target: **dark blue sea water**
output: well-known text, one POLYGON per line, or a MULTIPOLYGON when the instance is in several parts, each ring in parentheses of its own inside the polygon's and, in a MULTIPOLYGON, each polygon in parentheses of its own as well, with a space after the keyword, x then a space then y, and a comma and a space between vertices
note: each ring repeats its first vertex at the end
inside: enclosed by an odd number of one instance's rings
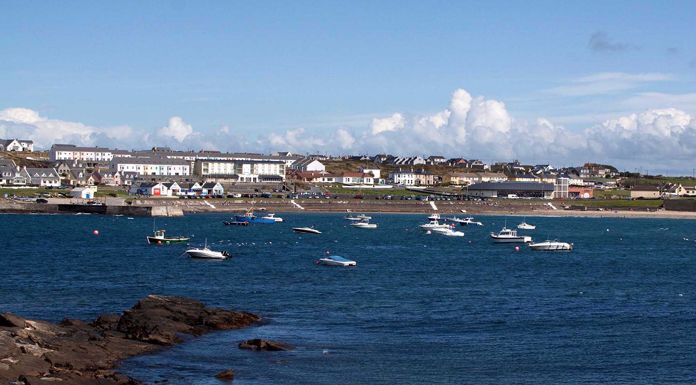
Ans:
MULTIPOLYGON (((56 321, 65 317, 91 319, 103 312, 121 312, 149 293, 189 296, 213 305, 256 312, 270 321, 265 325, 244 330, 214 333, 155 354, 130 359, 121 366, 125 373, 150 383, 165 379, 178 384, 219 384, 213 374, 230 367, 237 372, 235 384, 612 384, 696 383, 696 227, 694 221, 676 220, 557 218, 526 218, 539 226, 534 238, 556 237, 576 244, 573 253, 515 252, 513 245, 492 245, 486 234, 502 227, 505 217, 480 217, 486 226, 465 228, 466 238, 451 238, 425 234, 416 227, 425 220, 423 215, 373 215, 379 230, 350 229, 341 214, 285 214, 286 223, 243 228, 222 226, 225 215, 195 215, 157 220, 171 234, 192 234, 196 244, 207 240, 215 248, 230 250, 235 257, 226 261, 191 260, 181 255, 185 246, 147 246, 144 236, 152 231, 152 219, 96 216, 0 216, 3 277, 0 281, 0 310, 56 321), (237 350, 239 340, 256 337, 278 339, 297 346, 293 352, 259 353, 237 350), (356 268, 327 268, 312 263, 327 251, 359 261, 356 268), (294 234, 290 227, 312 225, 325 232, 318 236, 294 234)), ((522 218, 507 218, 509 226, 520 222, 522 218)))

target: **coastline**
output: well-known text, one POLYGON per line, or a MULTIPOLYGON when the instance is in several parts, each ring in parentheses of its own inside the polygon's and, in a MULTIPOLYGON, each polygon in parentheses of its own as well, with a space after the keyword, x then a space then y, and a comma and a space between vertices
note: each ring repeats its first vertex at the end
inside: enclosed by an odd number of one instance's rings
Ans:
POLYGON ((30 385, 38 383, 55 383, 78 385, 96 384, 109 385, 138 385, 143 383, 118 372, 119 363, 129 357, 153 352, 183 342, 182 336, 197 336, 214 331, 237 329, 253 326, 261 321, 260 317, 254 314, 209 307, 190 298, 149 295, 134 306, 120 315, 110 314, 102 315, 90 323, 78 320, 66 319, 56 324, 44 321, 28 320, 10 313, 0 313, 0 382, 30 385))
MULTIPOLYGON (((299 200, 255 199, 243 200, 237 199, 211 200, 140 199, 135 201, 132 206, 119 206, 134 212, 138 209, 150 209, 141 212, 153 213, 160 212, 167 213, 173 211, 189 214, 206 213, 242 213, 250 209, 257 212, 298 213, 345 213, 349 211, 355 212, 393 214, 429 214, 435 212, 445 215, 466 216, 471 215, 510 216, 578 217, 597 218, 654 218, 677 219, 696 219, 696 212, 636 209, 573 210, 553 209, 545 201, 435 201, 436 211, 429 202, 417 201, 353 200, 311 199, 299 200)), ((47 204, 17 202, 4 199, 0 201, 0 213, 23 214, 49 213, 54 214, 71 214, 56 209, 60 201, 47 204)))

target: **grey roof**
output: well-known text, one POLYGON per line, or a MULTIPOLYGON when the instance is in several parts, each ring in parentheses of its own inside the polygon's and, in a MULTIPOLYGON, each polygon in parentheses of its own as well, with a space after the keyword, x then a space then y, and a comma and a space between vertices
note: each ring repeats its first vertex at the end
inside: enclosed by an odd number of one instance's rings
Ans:
POLYGON ((54 144, 51 148, 51 150, 58 151, 72 151, 95 152, 111 152, 112 150, 108 148, 102 147, 82 147, 70 144, 54 144))
POLYGON ((59 176, 57 172, 54 168, 26 168, 27 173, 32 177, 37 174, 40 176, 42 176, 54 178, 59 178, 59 176))
POLYGON ((550 183, 524 182, 483 182, 474 184, 468 187, 469 191, 491 190, 504 191, 554 191, 554 185, 550 183))
POLYGON ((120 158, 112 160, 111 164, 133 164, 168 165, 189 165, 190 167, 190 162, 182 159, 173 159, 161 157, 148 158, 142 157, 132 157, 128 158, 120 158))

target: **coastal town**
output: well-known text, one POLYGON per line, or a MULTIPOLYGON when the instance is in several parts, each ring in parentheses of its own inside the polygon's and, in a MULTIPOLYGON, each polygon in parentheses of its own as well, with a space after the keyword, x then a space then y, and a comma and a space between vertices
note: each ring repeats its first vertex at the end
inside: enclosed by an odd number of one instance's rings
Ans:
POLYGON ((46 151, 36 150, 31 140, 0 139, 0 184, 6 197, 26 196, 41 199, 38 192, 32 193, 32 189, 52 190, 64 197, 92 200, 100 196, 152 198, 262 198, 333 197, 392 200, 455 199, 528 199, 578 201, 570 206, 586 208, 585 202, 601 199, 614 201, 614 206, 649 209, 659 207, 653 202, 683 198, 680 210, 690 211, 692 206, 688 198, 696 196, 696 180, 643 175, 622 171, 611 165, 590 162, 574 167, 557 168, 549 164, 528 164, 518 161, 487 163, 476 159, 452 158, 437 155, 404 157, 385 154, 336 156, 282 152, 269 154, 251 153, 229 153, 217 151, 178 151, 163 146, 144 150, 123 150, 104 147, 87 147, 70 144, 54 144, 46 151))

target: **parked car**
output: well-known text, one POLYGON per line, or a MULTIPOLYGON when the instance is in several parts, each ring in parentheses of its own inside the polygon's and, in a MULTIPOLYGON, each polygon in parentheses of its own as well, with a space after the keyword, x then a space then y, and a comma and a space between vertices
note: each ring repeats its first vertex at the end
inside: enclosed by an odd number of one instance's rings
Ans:
POLYGON ((48 203, 48 200, 44 198, 37 198, 36 201, 36 203, 48 203))

